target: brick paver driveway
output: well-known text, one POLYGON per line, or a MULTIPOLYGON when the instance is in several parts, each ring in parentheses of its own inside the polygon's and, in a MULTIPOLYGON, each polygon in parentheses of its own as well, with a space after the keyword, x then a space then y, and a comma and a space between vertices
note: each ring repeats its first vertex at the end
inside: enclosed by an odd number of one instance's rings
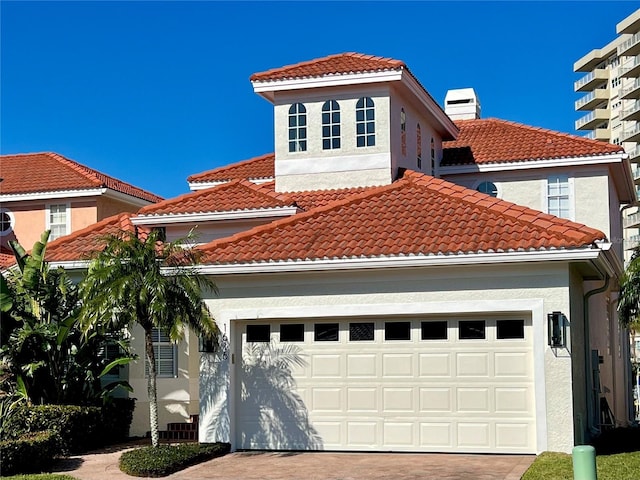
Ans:
MULTIPOLYGON (((301 453, 248 452, 238 452, 194 466, 165 478, 173 480, 459 480, 519 480, 536 456, 510 455, 411 454, 305 452, 301 453)), ((81 480, 130 480, 135 479, 119 471, 117 463, 122 450, 113 452, 89 454, 73 457, 60 463, 55 471, 71 475, 81 480)))

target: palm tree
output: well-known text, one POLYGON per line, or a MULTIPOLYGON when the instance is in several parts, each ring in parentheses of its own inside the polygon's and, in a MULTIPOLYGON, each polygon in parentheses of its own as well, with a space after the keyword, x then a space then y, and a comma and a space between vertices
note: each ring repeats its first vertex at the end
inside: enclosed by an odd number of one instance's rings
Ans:
POLYGON ((164 244, 160 230, 142 233, 137 231, 105 236, 105 248, 95 254, 80 288, 82 303, 81 320, 87 329, 96 324, 108 324, 117 328, 130 328, 136 323, 143 327, 145 339, 145 355, 148 368, 148 391, 150 406, 150 428, 153 447, 157 447, 159 443, 156 379, 157 373, 152 335, 152 329, 157 328, 175 342, 183 338, 188 327, 209 340, 216 341, 218 330, 202 299, 202 290, 207 289, 216 292, 215 284, 209 279, 197 273, 194 266, 198 263, 198 251, 193 249, 188 242, 191 237, 164 244))
POLYGON ((640 318, 640 250, 635 250, 626 268, 620 283, 620 290, 618 308, 619 320, 622 326, 633 329, 637 328, 640 318))

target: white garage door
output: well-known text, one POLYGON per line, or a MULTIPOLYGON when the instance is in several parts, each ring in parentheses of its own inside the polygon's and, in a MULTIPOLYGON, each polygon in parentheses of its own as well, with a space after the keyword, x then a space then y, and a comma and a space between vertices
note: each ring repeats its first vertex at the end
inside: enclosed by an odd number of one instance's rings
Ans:
POLYGON ((236 409, 237 447, 247 449, 454 452, 535 453, 535 431, 532 338, 530 321, 515 317, 479 318, 345 320, 253 321, 237 325, 242 339, 242 352, 236 364, 238 401, 236 409))

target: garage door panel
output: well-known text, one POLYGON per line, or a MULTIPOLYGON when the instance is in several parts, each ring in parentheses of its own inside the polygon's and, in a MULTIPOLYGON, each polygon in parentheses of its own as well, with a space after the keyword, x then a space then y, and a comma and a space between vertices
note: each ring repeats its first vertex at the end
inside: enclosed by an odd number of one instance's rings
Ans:
POLYGON ((450 378, 452 370, 451 365, 451 359, 452 355, 449 353, 419 353, 419 377, 439 377, 450 378))
MULTIPOLYGON (((339 341, 315 341, 313 321, 305 321, 305 341, 292 344, 299 350, 300 362, 293 362, 289 369, 280 370, 279 381, 272 379, 270 370, 257 368, 265 361, 243 358, 249 367, 239 367, 237 391, 249 393, 248 401, 239 403, 236 419, 238 447, 261 449, 309 449, 454 452, 535 453, 536 445, 532 336, 529 322, 525 322, 525 339, 497 340, 495 320, 485 319, 486 340, 458 340, 457 320, 448 320, 447 340, 421 340, 421 320, 411 320, 411 334, 408 340, 386 341, 384 323, 393 319, 375 321, 374 341, 349 341, 349 320, 339 322, 339 341), (280 397, 281 402, 270 402, 280 397)), ((249 344, 245 350, 245 324, 239 324, 244 354, 265 350, 249 344)), ((272 332, 279 332, 278 321, 270 322, 272 332)), ((272 350, 293 345, 275 342, 272 350)))
POLYGON ((347 354, 347 374, 349 378, 374 378, 378 376, 377 361, 377 356, 374 352, 369 354, 347 354))

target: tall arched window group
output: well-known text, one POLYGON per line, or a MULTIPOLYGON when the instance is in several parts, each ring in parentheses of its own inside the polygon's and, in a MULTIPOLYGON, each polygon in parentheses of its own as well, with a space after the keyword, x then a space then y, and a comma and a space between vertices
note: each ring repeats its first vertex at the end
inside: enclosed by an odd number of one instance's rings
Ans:
MULTIPOLYGON (((341 121, 341 107, 337 100, 328 100, 322 104, 321 113, 321 134, 323 150, 340 149, 342 140, 341 121)), ((373 99, 369 97, 362 97, 357 100, 355 110, 355 129, 356 147, 366 147, 375 146, 375 105, 373 99)), ((302 152, 307 150, 307 111, 303 103, 295 103, 290 106, 288 113, 288 132, 289 152, 302 152)))

